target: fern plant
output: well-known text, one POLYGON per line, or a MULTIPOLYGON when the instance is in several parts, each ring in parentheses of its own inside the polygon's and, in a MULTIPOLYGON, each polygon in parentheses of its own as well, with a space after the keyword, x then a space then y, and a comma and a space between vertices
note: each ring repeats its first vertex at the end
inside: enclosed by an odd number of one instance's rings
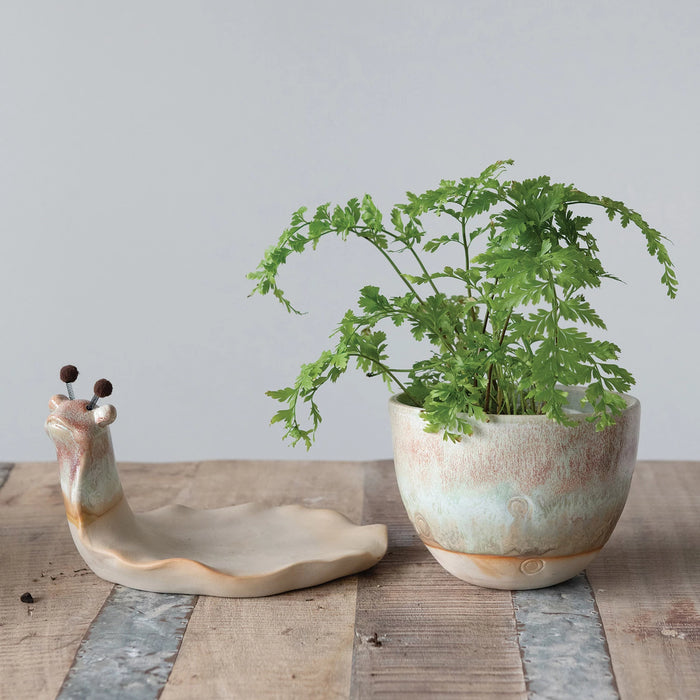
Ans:
POLYGON ((488 420, 489 414, 542 414, 559 423, 570 424, 565 386, 583 385, 590 419, 600 431, 612 423, 626 404, 620 394, 628 391, 635 381, 629 372, 617 364, 620 348, 610 341, 592 339, 585 326, 606 329, 603 321, 584 296, 611 276, 599 261, 596 239, 590 230, 593 221, 583 210, 599 208, 623 227, 635 225, 646 240, 647 250, 662 266, 661 281, 670 297, 675 297, 678 283, 664 240, 638 213, 611 198, 588 195, 571 185, 552 183, 547 176, 519 181, 502 179, 510 160, 493 163, 477 177, 442 181, 437 188, 418 195, 411 193, 385 217, 368 194, 343 206, 320 205, 311 217, 304 206, 293 214, 290 225, 249 276, 256 283, 253 293, 272 294, 291 312, 299 313, 278 284, 278 273, 291 255, 315 247, 327 235, 358 239, 372 246, 401 281, 404 294, 385 296, 376 285, 362 287, 356 307, 347 311, 334 332, 334 347, 324 350, 315 361, 303 365, 293 385, 267 393, 284 405, 271 420, 285 424, 285 437, 310 446, 322 417, 315 397, 323 384, 336 381, 353 364, 369 376, 379 376, 408 403, 422 408, 425 429, 455 441, 472 432, 473 420, 488 420), (389 358, 384 324, 408 327, 416 341, 428 341, 430 350, 407 369, 396 368, 389 358), (451 232, 431 235, 427 223, 432 216, 447 217, 455 223, 451 232), (431 256, 444 247, 451 248, 452 265, 428 266, 431 256), (458 284, 458 293, 447 293, 444 288, 458 284))

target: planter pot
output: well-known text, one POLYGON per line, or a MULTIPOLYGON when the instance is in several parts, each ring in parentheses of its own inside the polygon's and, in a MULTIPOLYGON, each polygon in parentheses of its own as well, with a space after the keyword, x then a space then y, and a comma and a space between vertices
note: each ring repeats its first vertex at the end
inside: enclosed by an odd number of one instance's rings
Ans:
POLYGON ((613 426, 598 433, 578 409, 583 389, 568 388, 574 427, 565 427, 542 416, 491 416, 488 423, 474 422, 474 434, 456 443, 444 440, 441 434, 426 434, 419 408, 403 404, 396 395, 389 402, 397 482, 406 511, 422 541, 445 569, 461 579, 480 586, 503 589, 534 589, 563 582, 585 569, 608 540, 624 508, 636 459, 641 404, 635 399, 626 395, 627 407, 613 426))

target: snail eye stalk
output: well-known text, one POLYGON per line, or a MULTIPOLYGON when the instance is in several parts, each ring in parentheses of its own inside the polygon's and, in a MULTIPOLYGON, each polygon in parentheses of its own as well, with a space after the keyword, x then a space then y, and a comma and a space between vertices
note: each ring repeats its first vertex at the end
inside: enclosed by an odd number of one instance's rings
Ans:
POLYGON ((97 381, 94 386, 94 395, 90 402, 86 405, 86 410, 93 410, 97 404, 97 403, 100 398, 104 398, 112 394, 113 388, 111 382, 104 378, 97 381))
POLYGON ((62 382, 66 383, 69 400, 73 400, 75 398, 72 385, 79 375, 78 369, 73 365, 64 365, 60 371, 60 378, 62 382))

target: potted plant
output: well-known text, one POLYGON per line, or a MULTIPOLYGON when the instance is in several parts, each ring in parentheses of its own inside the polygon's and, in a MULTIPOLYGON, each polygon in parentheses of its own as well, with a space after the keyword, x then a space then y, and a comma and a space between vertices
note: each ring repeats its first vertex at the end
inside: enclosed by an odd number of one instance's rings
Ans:
POLYGON ((336 381, 353 363, 369 376, 380 377, 398 393, 389 400, 397 478, 404 505, 421 539, 446 569, 471 583, 500 588, 535 588, 563 581, 584 569, 607 540, 624 507, 636 458, 640 404, 626 393, 635 382, 629 372, 617 364, 619 348, 608 340, 594 339, 585 327, 604 330, 606 326, 584 295, 614 277, 601 264, 589 212, 599 209, 625 227, 632 223, 646 239, 647 250, 662 266, 661 282, 673 298, 678 284, 662 235, 622 202, 586 194, 572 185, 556 184, 546 176, 518 181, 503 178, 510 161, 498 161, 476 177, 442 181, 437 188, 418 195, 411 193, 385 217, 368 194, 343 206, 320 205, 311 216, 304 206, 293 214, 290 225, 249 277, 256 282, 254 293, 273 293, 289 312, 297 311, 278 284, 278 271, 291 255, 315 247, 325 235, 360 239, 381 255, 403 286, 401 295, 387 296, 374 284, 361 288, 357 307, 346 312, 334 333, 335 344, 302 369, 293 385, 267 393, 284 405, 271 420, 284 424, 286 438, 310 446, 321 418, 315 395, 324 384, 336 381), (409 368, 397 368, 390 362, 384 325, 408 328, 422 354, 409 368))

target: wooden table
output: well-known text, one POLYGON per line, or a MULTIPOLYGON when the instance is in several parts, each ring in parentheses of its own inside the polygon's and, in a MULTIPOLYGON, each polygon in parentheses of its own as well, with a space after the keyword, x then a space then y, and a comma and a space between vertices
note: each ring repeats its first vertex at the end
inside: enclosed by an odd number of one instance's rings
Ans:
POLYGON ((215 507, 254 500, 277 504, 293 502, 339 510, 357 522, 384 522, 389 526, 390 544, 386 558, 370 571, 313 588, 262 599, 230 599, 145 593, 106 583, 86 569, 69 536, 54 463, 0 464, 0 697, 9 700, 25 698, 243 698, 502 697, 668 699, 688 700, 700 697, 700 462, 642 462, 638 464, 628 505, 610 542, 587 572, 568 583, 542 591, 514 593, 477 588, 453 578, 439 567, 416 537, 401 507, 390 462, 348 463, 221 461, 193 463, 120 465, 123 485, 134 510, 145 510, 176 501, 197 507, 215 507), (28 591, 34 603, 19 600, 28 591))

